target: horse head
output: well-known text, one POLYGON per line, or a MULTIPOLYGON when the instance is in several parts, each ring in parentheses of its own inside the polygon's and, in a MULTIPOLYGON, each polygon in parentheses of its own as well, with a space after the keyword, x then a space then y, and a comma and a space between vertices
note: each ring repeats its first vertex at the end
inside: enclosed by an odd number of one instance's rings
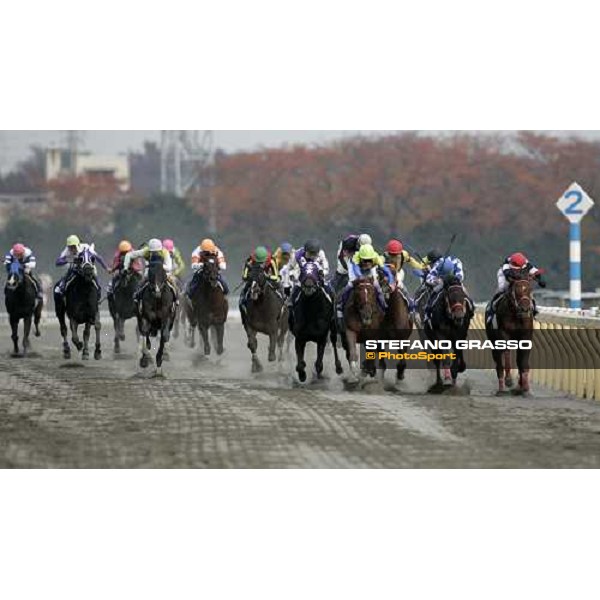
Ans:
POLYGON ((461 324, 464 320, 468 312, 468 296, 461 282, 453 276, 444 282, 447 312, 448 317, 456 324, 461 324))
POLYGON ((209 283, 210 287, 214 289, 219 286, 219 266, 215 257, 209 257, 204 264, 204 267, 202 271, 202 278, 209 283))
POLYGON ((148 267, 148 283, 154 294, 155 298, 159 299, 162 294, 162 290, 167 280, 167 274, 164 268, 164 260, 161 256, 157 255, 151 258, 148 267))
POLYGON ((75 261, 75 266, 78 273, 87 281, 93 281, 95 274, 95 259, 89 248, 86 248, 80 252, 75 261))
POLYGON ((307 262, 302 266, 299 280, 302 292, 306 297, 311 297, 319 290, 321 281, 320 280, 320 273, 318 265, 312 262, 307 262))
POLYGON ((375 286, 370 278, 359 278, 354 283, 354 306, 361 320, 361 324, 365 327, 369 327, 373 322, 374 316, 378 308, 375 286))
POLYGON ((517 318, 524 318, 531 317, 533 312, 533 297, 530 274, 516 273, 510 275, 510 288, 509 295, 513 306, 516 312, 517 318))
POLYGON ((6 286, 7 290, 13 291, 16 290, 23 281, 24 275, 24 268, 22 264, 17 261, 13 261, 9 267, 9 272, 6 286))
POLYGON ((252 265, 249 276, 251 282, 250 297, 252 301, 257 301, 264 293, 267 282, 267 277, 262 265, 252 265))

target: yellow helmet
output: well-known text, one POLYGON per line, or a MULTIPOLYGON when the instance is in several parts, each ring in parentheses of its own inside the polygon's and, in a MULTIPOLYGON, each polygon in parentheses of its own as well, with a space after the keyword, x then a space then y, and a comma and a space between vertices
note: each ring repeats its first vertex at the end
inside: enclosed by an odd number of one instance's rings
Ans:
POLYGON ((372 245, 366 244, 361 247, 358 254, 359 261, 377 261, 379 257, 377 253, 374 249, 372 245))
POLYGON ((216 245, 212 239, 206 239, 201 242, 200 248, 202 252, 210 253, 214 253, 218 250, 217 249, 216 245))
POLYGON ((66 245, 69 247, 74 246, 79 246, 81 242, 80 241, 79 237, 76 235, 70 235, 67 239, 66 245))
POLYGON ((134 249, 133 248, 132 244, 128 241, 123 240, 125 241, 120 242, 119 246, 118 248, 120 253, 126 253, 130 252, 134 249))

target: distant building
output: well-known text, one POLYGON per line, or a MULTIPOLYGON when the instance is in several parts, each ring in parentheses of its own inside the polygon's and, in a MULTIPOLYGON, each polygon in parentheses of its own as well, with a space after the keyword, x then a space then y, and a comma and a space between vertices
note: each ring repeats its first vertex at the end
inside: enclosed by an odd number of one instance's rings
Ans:
POLYGON ((128 156, 110 155, 98 155, 80 152, 72 152, 64 149, 52 148, 45 151, 45 175, 47 183, 65 176, 78 177, 86 176, 91 177, 111 177, 118 181, 120 190, 125 193, 131 189, 131 181, 129 161, 128 156))

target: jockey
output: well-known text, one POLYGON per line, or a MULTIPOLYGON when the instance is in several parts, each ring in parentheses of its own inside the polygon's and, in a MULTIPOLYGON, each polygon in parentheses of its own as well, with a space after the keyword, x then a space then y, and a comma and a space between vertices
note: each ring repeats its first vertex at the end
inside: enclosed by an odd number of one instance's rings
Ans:
POLYGON ((5 256, 4 262, 7 272, 10 272, 10 265, 15 262, 19 262, 23 267, 24 272, 31 280, 33 282, 36 289, 36 298, 43 301, 43 291, 41 283, 33 272, 36 267, 36 259, 31 249, 17 242, 5 256))
POLYGON ((124 259, 123 270, 129 270, 134 260, 143 258, 146 262, 146 267, 144 273, 145 281, 135 294, 135 301, 138 302, 148 284, 148 266, 154 257, 162 260, 163 267, 167 274, 167 283, 172 289, 176 297, 178 296, 176 285, 172 277, 173 267, 173 262, 170 253, 164 248, 161 239, 153 238, 145 245, 141 249, 127 253, 124 259))
POLYGON ((349 263, 360 249, 361 246, 373 244, 371 236, 367 234, 361 235, 350 235, 340 242, 337 255, 337 268, 332 283, 332 287, 338 292, 344 284, 349 274, 349 263))
MULTIPOLYGON (((325 253, 321 246, 320 242, 316 240, 310 240, 305 243, 303 248, 296 252, 293 261, 293 275, 295 282, 300 280, 301 269, 309 262, 315 263, 318 267, 322 286, 331 301, 335 296, 333 291, 327 282, 327 278, 329 275, 329 263, 325 253)), ((296 282, 292 295, 291 301, 294 305, 299 297, 301 289, 296 282)))
MULTIPOLYGON (((112 265, 108 272, 111 274, 117 274, 115 279, 111 279, 107 287, 107 296, 112 297, 114 290, 118 285, 119 279, 121 274, 124 269, 124 261, 127 254, 133 251, 133 246, 129 241, 123 240, 119 245, 114 255, 112 265)), ((133 260, 132 270, 137 273, 143 272, 144 266, 139 259, 133 260)))
MULTIPOLYGON (((533 264, 529 260, 523 253, 515 253, 506 258, 497 275, 498 285, 497 291, 489 306, 488 317, 494 314, 498 301, 509 289, 511 280, 523 276, 527 276, 536 281, 541 288, 546 288, 546 283, 543 277, 543 271, 533 264)), ((537 312, 534 299, 534 313, 537 314, 537 312)))
POLYGON ((537 281, 541 288, 546 288, 546 283, 543 279, 543 272, 537 267, 522 253, 515 253, 505 259, 504 263, 499 271, 497 276, 498 280, 498 286, 497 295, 505 293, 509 289, 510 281, 516 275, 527 275, 531 278, 537 281))
POLYGON ((385 276, 392 290, 396 287, 396 277, 387 265, 382 266, 382 258, 374 249, 372 245, 367 244, 361 247, 354 257, 350 264, 349 277, 349 281, 342 295, 340 303, 338 307, 338 318, 342 320, 345 305, 357 279, 368 277, 372 279, 377 295, 377 300, 381 310, 385 313, 387 306, 379 281, 379 276, 380 269, 385 276))
POLYGON ((206 262, 212 259, 216 261, 219 267, 219 279, 225 295, 229 295, 229 287, 223 275, 227 268, 226 258, 224 254, 212 239, 204 239, 201 243, 194 251, 192 255, 192 261, 191 268, 194 273, 194 276, 188 287, 187 293, 190 298, 192 298, 197 288, 199 281, 199 275, 203 270, 206 262))
POLYGON ((392 240, 387 244, 384 256, 384 260, 389 269, 395 274, 397 284, 401 289, 405 289, 404 282, 405 274, 403 269, 404 265, 408 265, 413 268, 422 271, 426 268, 425 264, 415 258, 405 249, 401 241, 397 240, 392 240))
MULTIPOLYGON (((103 258, 95 251, 94 244, 88 244, 82 243, 77 235, 72 235, 67 238, 66 246, 54 264, 58 267, 69 265, 67 272, 55 286, 55 300, 64 298, 65 289, 72 279, 75 273, 74 268, 74 264, 80 253, 87 249, 95 262, 97 261, 108 272, 108 268, 103 258)), ((101 288, 97 278, 97 270, 94 269, 95 284, 97 285, 99 301, 101 296, 101 288)))
POLYGON ((281 279, 285 296, 289 298, 290 297, 295 278, 294 259, 296 252, 291 244, 285 241, 276 251, 273 258, 278 269, 281 279))
POLYGON ((245 284, 244 289, 240 297, 240 310, 245 314, 246 306, 246 301, 248 292, 252 284, 252 282, 249 276, 252 268, 258 265, 263 269, 269 280, 275 289, 279 291, 280 278, 276 262, 273 259, 271 252, 265 246, 258 246, 251 256, 245 262, 242 278, 245 284))
MULTIPOLYGON (((443 290, 446 281, 452 279, 464 286, 465 275, 462 261, 456 257, 451 256, 449 257, 441 257, 432 267, 425 279, 425 283, 427 287, 431 291, 426 309, 426 315, 430 315, 432 309, 443 290)), ((469 299, 472 305, 472 301, 469 299)))
POLYGON ((186 267, 185 261, 181 252, 175 245, 173 239, 165 239, 163 242, 163 248, 169 252, 171 256, 174 270, 173 269, 172 276, 180 280, 185 271, 186 267))

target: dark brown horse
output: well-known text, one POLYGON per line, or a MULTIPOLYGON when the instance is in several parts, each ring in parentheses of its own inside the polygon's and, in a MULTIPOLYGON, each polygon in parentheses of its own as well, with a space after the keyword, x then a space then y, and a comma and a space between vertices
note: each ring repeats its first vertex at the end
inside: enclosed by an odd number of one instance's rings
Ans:
MULTIPOLYGON (((490 311, 491 304, 486 315, 486 330, 488 339, 494 342, 501 340, 529 341, 533 338, 534 322, 534 304, 531 277, 527 274, 516 274, 509 278, 510 283, 508 291, 496 301, 494 314, 490 311)), ((497 395, 501 396, 508 394, 507 388, 513 388, 511 352, 507 351, 494 350, 493 355, 497 373, 499 387, 497 395)), ((517 353, 517 365, 519 372, 519 385, 514 394, 530 396, 530 369, 529 362, 531 350, 519 349, 517 353)))
POLYGON ((213 338, 216 348, 217 355, 221 356, 224 352, 224 332, 229 310, 228 302, 219 280, 219 266, 213 258, 205 263, 203 270, 198 275, 198 282, 192 298, 183 305, 189 327, 188 332, 188 339, 190 347, 195 347, 195 329, 198 328, 203 340, 205 357, 211 355, 211 346, 209 338, 209 331, 212 330, 213 338))
POLYGON ((425 334, 429 340, 450 342, 453 352, 444 352, 440 354, 454 354, 454 359, 447 358, 443 361, 439 360, 434 361, 436 369, 436 383, 430 388, 429 393, 440 393, 447 387, 456 386, 458 375, 465 372, 467 367, 464 357, 464 351, 456 348, 456 343, 467 339, 471 321, 473 316, 473 307, 466 291, 461 282, 453 278, 449 278, 444 283, 444 287, 433 302, 430 318, 426 318, 424 325, 425 334))
MULTIPOLYGON (((414 325, 410 312, 409 301, 398 288, 387 291, 385 284, 383 288, 387 303, 387 310, 381 326, 382 333, 379 337, 383 340, 407 340, 411 337, 414 325)), ((397 381, 403 381, 405 377, 405 372, 408 364, 403 360, 398 363, 397 368, 397 381)), ((385 378, 386 363, 383 359, 379 361, 379 367, 382 373, 382 378, 385 378)))
MULTIPOLYGON (((364 343, 369 337, 368 332, 379 331, 385 316, 377 300, 377 292, 371 278, 360 278, 354 281, 353 287, 344 308, 344 314, 345 334, 343 342, 350 368, 349 384, 359 383, 359 356, 357 350, 357 343, 364 343)), ((366 372, 373 378, 376 373, 376 361, 366 361, 365 368, 366 372)))
POLYGON ((242 322, 248 338, 248 348, 252 355, 252 373, 259 373, 264 370, 257 354, 258 346, 257 334, 261 333, 269 337, 269 349, 268 358, 269 362, 283 361, 283 346, 289 330, 288 319, 288 311, 282 294, 275 288, 276 284, 270 281, 261 265, 254 265, 249 272, 250 285, 244 308, 242 312, 242 322), (279 348, 279 356, 276 355, 279 348))

